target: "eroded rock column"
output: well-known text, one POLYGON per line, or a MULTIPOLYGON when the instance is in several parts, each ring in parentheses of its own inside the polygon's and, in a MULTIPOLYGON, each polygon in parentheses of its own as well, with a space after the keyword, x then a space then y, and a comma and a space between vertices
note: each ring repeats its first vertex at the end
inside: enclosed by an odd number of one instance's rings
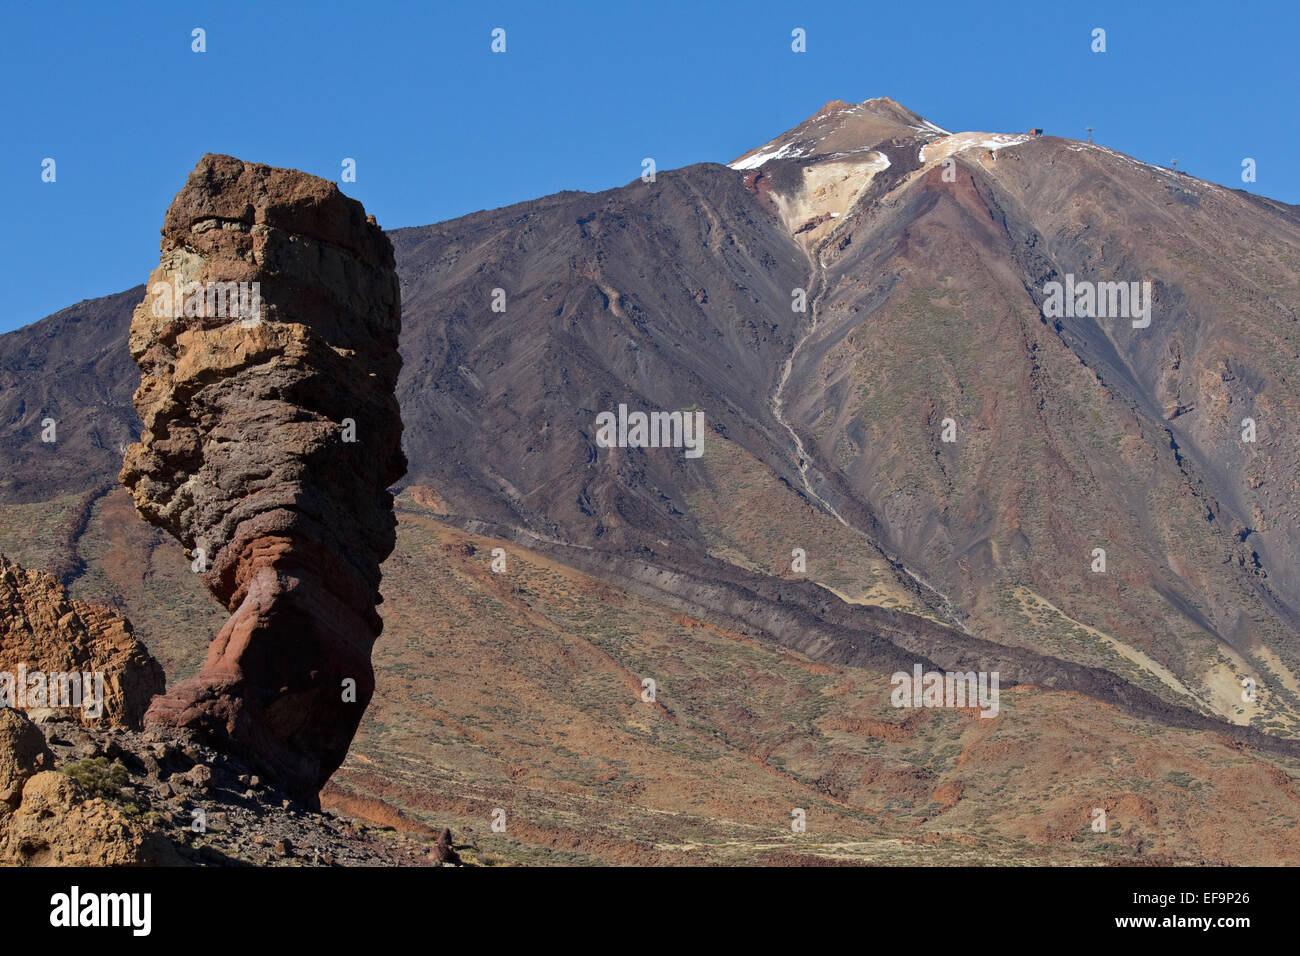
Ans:
POLYGON ((323 178, 209 154, 203 157, 165 215, 160 262, 130 325, 130 351, 143 372, 134 403, 145 427, 139 443, 128 449, 121 477, 143 518, 173 534, 188 550, 194 568, 233 615, 213 641, 201 673, 154 700, 144 725, 187 726, 250 761, 309 803, 343 759, 374 689, 371 648, 380 631, 380 564, 395 545, 395 524, 389 487, 405 473, 400 412, 394 392, 399 370, 400 296, 391 243, 360 205, 323 178))

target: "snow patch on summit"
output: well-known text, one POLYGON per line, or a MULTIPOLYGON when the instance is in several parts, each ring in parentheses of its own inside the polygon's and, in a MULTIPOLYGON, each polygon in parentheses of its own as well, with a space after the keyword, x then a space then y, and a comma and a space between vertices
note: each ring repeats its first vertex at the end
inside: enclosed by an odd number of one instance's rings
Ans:
POLYGON ((938 126, 927 120, 922 119, 923 126, 915 126, 911 127, 919 132, 928 134, 931 133, 937 134, 940 136, 947 136, 952 135, 951 132, 938 126))
POLYGON ((770 160, 784 158, 799 158, 812 152, 813 147, 792 141, 774 149, 765 146, 750 156, 741 158, 729 164, 729 168, 736 170, 756 169, 770 160))
POLYGON ((1024 143, 1034 138, 1031 134, 1010 134, 974 132, 954 133, 921 147, 919 154, 920 162, 927 165, 965 150, 975 148, 984 148, 995 150, 1024 143))

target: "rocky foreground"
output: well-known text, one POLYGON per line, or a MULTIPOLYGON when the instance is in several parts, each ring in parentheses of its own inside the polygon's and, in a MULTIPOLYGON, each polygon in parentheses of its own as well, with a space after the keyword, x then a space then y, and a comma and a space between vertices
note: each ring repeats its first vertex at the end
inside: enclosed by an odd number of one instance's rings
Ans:
MULTIPOLYGON (((319 811, 246 763, 203 742, 200 733, 187 727, 140 730, 139 721, 150 696, 163 690, 162 669, 135 636, 128 621, 108 609, 71 600, 53 576, 25 569, 0 557, 0 690, 8 691, 17 673, 23 675, 23 695, 11 694, 0 708, 0 865, 425 865, 462 862, 447 830, 439 834, 413 822, 402 832, 319 811), (89 693, 74 706, 56 692, 56 675, 90 674, 89 693)), ((472 847, 462 847, 471 861, 476 855, 472 847)))
MULTIPOLYGON (((314 810, 292 800, 277 786, 256 776, 247 766, 200 743, 191 730, 111 731, 95 729, 63 717, 36 724, 12 708, 0 709, 0 865, 53 866, 193 865, 208 866, 349 866, 382 865, 422 866, 461 862, 448 834, 421 836, 314 810)), ((470 861, 475 858, 474 847, 460 847, 470 861)))

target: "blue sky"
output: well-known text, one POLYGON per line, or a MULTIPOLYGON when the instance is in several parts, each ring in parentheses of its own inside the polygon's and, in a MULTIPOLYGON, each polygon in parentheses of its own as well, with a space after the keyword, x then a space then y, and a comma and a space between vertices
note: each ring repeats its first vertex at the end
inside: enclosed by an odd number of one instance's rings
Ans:
POLYGON ((1021 131, 1036 125, 1055 135, 1082 138, 1090 124, 1098 141, 1149 162, 1168 164, 1215 182, 1300 204, 1297 54, 1300 4, 1183 2, 884 3, 867 0, 784 3, 567 3, 207 2, 0 3, 0 72, 4 137, 0 150, 0 253, 7 295, 0 310, 0 332, 23 325, 68 305, 142 283, 155 263, 162 214, 200 155, 211 150, 338 179, 345 156, 357 161, 357 182, 340 184, 387 228, 428 223, 568 189, 602 190, 635 180, 647 155, 662 169, 732 158, 795 125, 830 99, 893 98, 949 130, 1021 131), (1256 159, 1258 182, 1241 183, 1242 158, 1256 159), (491 30, 506 29, 506 53, 491 53, 491 30), (793 28, 807 32, 807 53, 790 51, 793 28), (207 53, 191 52, 193 28, 206 30, 207 53), (1106 29, 1106 53, 1090 51, 1095 27, 1106 29), (56 159, 56 182, 40 180, 45 157, 56 159))

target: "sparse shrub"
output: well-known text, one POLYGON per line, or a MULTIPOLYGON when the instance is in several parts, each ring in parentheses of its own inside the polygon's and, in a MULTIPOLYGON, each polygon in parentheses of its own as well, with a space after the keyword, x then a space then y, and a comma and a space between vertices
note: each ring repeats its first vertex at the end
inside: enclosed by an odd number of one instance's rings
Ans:
POLYGON ((121 791, 129 782, 128 770, 118 761, 111 762, 103 755, 67 765, 62 770, 91 798, 97 797, 116 802, 120 799, 121 791))

